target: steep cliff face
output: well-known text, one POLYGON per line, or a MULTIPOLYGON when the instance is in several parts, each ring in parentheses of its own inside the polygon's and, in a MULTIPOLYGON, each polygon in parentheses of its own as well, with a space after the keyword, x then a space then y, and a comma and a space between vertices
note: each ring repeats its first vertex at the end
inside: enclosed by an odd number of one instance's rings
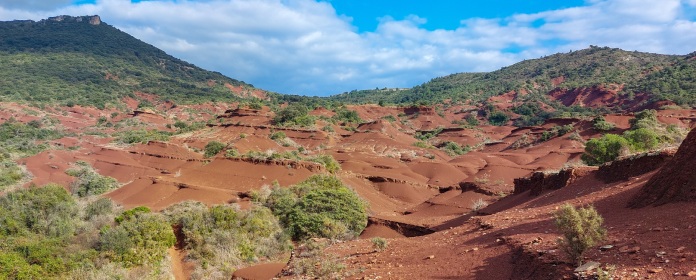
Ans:
POLYGON ((696 130, 692 130, 683 142, 675 155, 674 159, 668 163, 654 176, 647 182, 629 204, 630 207, 644 207, 650 205, 661 205, 673 202, 686 201, 696 201, 696 172, 694 172, 694 166, 696 166, 696 130))

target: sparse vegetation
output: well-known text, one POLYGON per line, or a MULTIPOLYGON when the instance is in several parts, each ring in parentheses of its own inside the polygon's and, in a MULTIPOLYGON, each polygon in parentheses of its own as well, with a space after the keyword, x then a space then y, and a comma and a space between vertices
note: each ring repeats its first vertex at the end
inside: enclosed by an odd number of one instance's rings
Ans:
POLYGON ((606 235, 606 230, 602 227, 603 219, 593 206, 576 208, 569 204, 564 204, 554 215, 555 219, 555 223, 560 232, 563 234, 563 238, 559 240, 559 245, 569 257, 571 261, 579 265, 582 261, 582 256, 585 251, 604 239, 606 235))
POLYGON ((134 144, 138 143, 145 144, 149 143, 151 141, 168 141, 171 133, 165 131, 153 130, 137 129, 139 130, 125 130, 120 132, 116 134, 116 142, 123 144, 134 144))
POLYGON ((484 200, 481 198, 478 199, 473 201, 470 207, 472 211, 472 212, 477 213, 482 209, 488 206, 488 203, 484 200))

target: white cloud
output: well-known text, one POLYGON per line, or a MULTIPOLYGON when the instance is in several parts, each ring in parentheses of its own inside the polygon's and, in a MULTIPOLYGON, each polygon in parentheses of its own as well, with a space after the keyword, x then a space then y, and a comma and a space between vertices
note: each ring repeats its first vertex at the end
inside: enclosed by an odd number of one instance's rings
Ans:
POLYGON ((54 0, 50 10, 41 10, 31 5, 16 5, 28 1, 4 0, 0 6, 0 19, 40 19, 60 14, 83 15, 99 14, 104 21, 121 29, 178 57, 208 69, 221 72, 231 77, 243 80, 262 88, 285 93, 326 95, 356 89, 380 87, 410 87, 438 76, 467 71, 491 71, 517 61, 594 45, 618 47, 630 50, 683 54, 696 50, 696 24, 685 10, 696 5, 696 0, 588 0, 586 6, 528 14, 519 14, 504 18, 485 19, 481 18, 462 19, 460 27, 452 30, 427 30, 421 26, 428 20, 414 15, 401 20, 388 17, 381 18, 377 29, 371 32, 357 33, 349 18, 339 16, 329 3, 310 0, 232 0, 186 1, 151 1, 132 3, 128 0, 100 0, 95 4, 57 8, 64 1, 54 0))

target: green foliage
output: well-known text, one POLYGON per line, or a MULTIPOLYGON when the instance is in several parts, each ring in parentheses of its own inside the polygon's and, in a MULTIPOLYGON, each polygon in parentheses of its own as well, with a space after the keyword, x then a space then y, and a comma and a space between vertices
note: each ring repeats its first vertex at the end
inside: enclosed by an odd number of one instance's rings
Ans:
POLYGON ((214 156, 221 152, 226 146, 225 144, 217 141, 212 141, 208 142, 204 149, 204 157, 209 158, 214 156))
POLYGON ((313 126, 315 122, 315 117, 308 115, 309 111, 305 105, 297 103, 292 103, 286 107, 276 112, 276 115, 273 120, 273 124, 280 126, 291 126, 308 127, 313 126))
POLYGON ((270 135, 269 138, 275 141, 281 140, 286 138, 287 137, 285 133, 281 131, 277 131, 279 132, 275 132, 270 135))
POLYGON ((623 137, 627 139, 631 146, 633 151, 643 151, 655 149, 660 143, 659 136, 655 131, 650 129, 644 128, 638 128, 640 129, 626 131, 623 136, 623 137))
POLYGON ((657 118, 657 112, 654 110, 644 110, 635 114, 634 118, 628 121, 631 126, 631 130, 634 130, 642 128, 649 129, 653 129, 661 125, 660 124, 657 118))
POLYGON ((413 146, 426 149, 429 148, 433 147, 426 142, 424 141, 417 141, 413 143, 413 146))
POLYGON ((222 205, 209 208, 199 202, 185 202, 165 209, 164 213, 175 226, 179 228, 184 237, 189 258, 201 264, 196 273, 200 277, 207 278, 219 270, 228 276, 232 271, 230 266, 255 261, 260 258, 274 258, 290 249, 289 239, 283 232, 276 218, 268 208, 256 206, 247 211, 241 211, 229 205, 222 205))
POLYGON ((225 101, 239 100, 225 85, 241 86, 245 90, 253 90, 252 86, 214 72, 207 71, 168 55, 162 51, 131 36, 105 23, 94 25, 89 24, 89 19, 66 17, 62 21, 48 20, 39 22, 13 21, 0 23, 0 73, 2 90, 0 96, 10 100, 21 100, 31 102, 95 106, 99 108, 118 103, 122 97, 129 96, 134 92, 147 92, 178 103, 198 103, 216 100, 225 101))
POLYGON ((84 217, 87 221, 92 218, 104 215, 111 214, 114 210, 114 205, 110 198, 100 198, 90 203, 85 207, 84 213, 84 217))
MULTIPOLYGON (((657 92, 660 99, 677 100, 679 104, 688 104, 694 100, 691 94, 696 88, 696 84, 692 78, 696 72, 696 60, 691 59, 696 53, 683 56, 674 56, 624 51, 619 49, 592 47, 586 49, 568 53, 561 53, 534 59, 527 60, 487 73, 460 73, 436 78, 407 90, 395 90, 391 91, 373 90, 352 91, 330 97, 332 101, 356 103, 376 103, 380 101, 395 104, 411 104, 423 101, 430 103, 438 103, 448 99, 454 102, 460 101, 475 104, 482 103, 492 96, 496 96, 515 91, 525 90, 528 94, 516 98, 524 98, 523 103, 536 103, 540 102, 558 109, 558 103, 548 100, 544 95, 555 89, 572 89, 582 87, 589 87, 601 84, 625 84, 630 86, 625 91, 627 95, 634 92, 657 92), (560 77, 564 77, 560 84, 551 81, 560 77), (645 73, 650 73, 646 78, 645 73)), ((542 118, 533 118, 534 114, 522 107, 523 120, 515 124, 539 124, 542 118)))
POLYGON ((165 131, 140 129, 138 130, 128 130, 122 131, 116 134, 116 142, 124 144, 134 144, 138 143, 145 144, 149 143, 151 141, 168 141, 171 133, 165 131))
POLYGON ((90 166, 86 162, 78 168, 65 170, 67 174, 76 177, 76 179, 71 185, 71 191, 81 197, 99 195, 116 188, 119 186, 118 181, 112 177, 100 175, 90 166))
POLYGON ((413 136, 417 139, 422 141, 426 141, 435 137, 440 134, 443 130, 443 128, 442 127, 438 127, 438 128, 432 131, 428 131, 427 133, 426 131, 420 132, 422 131, 416 132, 417 133, 413 136))
POLYGON ((301 240, 313 237, 323 237, 335 239, 351 238, 360 234, 367 224, 366 204, 351 190, 344 186, 338 178, 324 175, 315 175, 300 183, 290 188, 290 192, 279 188, 274 188, 269 196, 266 204, 286 227, 291 236, 296 240, 301 240))
POLYGON ((56 185, 47 185, 43 187, 33 187, 11 192, 0 198, 0 236, 15 235, 20 235, 28 233, 32 233, 39 234, 51 237, 62 237, 70 235, 75 231, 75 227, 73 219, 77 214, 78 209, 76 203, 63 187, 56 185))
POLYGON ((333 111, 337 114, 332 117, 332 119, 340 123, 359 123, 362 121, 361 120, 357 112, 353 110, 348 110, 347 108, 343 107, 339 107, 333 111))
POLYGON ((320 155, 314 156, 307 159, 309 161, 316 162, 322 164, 326 169, 329 173, 334 174, 341 169, 341 167, 339 163, 330 155, 326 154, 322 154, 320 155))
POLYGON ((469 152, 471 149, 468 145, 463 147, 456 143, 451 141, 448 141, 442 144, 441 150, 442 148, 448 155, 453 156, 461 155, 469 152))
POLYGON ((488 115, 488 121, 491 125, 500 126, 506 125, 509 120, 510 117, 506 114, 504 112, 495 110, 495 111, 490 112, 488 115))
POLYGON ((118 216, 121 218, 115 227, 103 229, 100 235, 99 244, 100 251, 104 252, 108 255, 110 259, 123 263, 127 267, 149 264, 155 264, 162 260, 167 253, 167 249, 175 244, 176 239, 172 231, 171 226, 162 215, 155 214, 144 211, 132 211, 127 215, 118 216))
POLYGON ((475 115, 471 114, 469 114, 465 119, 468 125, 474 127, 479 125, 479 122, 475 115))
POLYGON ((388 115, 381 118, 390 122, 395 122, 396 120, 396 118, 392 115, 388 115))
POLYGON ((0 191, 2 191, 5 187, 10 186, 20 181, 24 176, 24 174, 22 170, 15 162, 7 160, 8 161, 0 161, 0 191))
POLYGON ((591 139, 586 143, 585 152, 581 157, 583 161, 589 165, 600 165, 604 163, 616 160, 620 155, 625 154, 630 147, 630 142, 621 136, 612 134, 606 134, 600 138, 591 139))
MULTIPOLYGON (((57 139, 63 137, 63 135, 60 131, 46 128, 41 128, 40 125, 31 125, 12 120, 10 120, 0 124, 0 152, 8 155, 15 154, 19 156, 29 156, 40 152, 49 147, 42 141, 57 139)), ((0 156, 0 158, 5 157, 9 157, 7 156, 0 156)))
POLYGON ((608 122, 601 116, 597 116, 592 121, 594 129, 600 131, 610 131, 614 129, 616 127, 615 124, 608 122))
POLYGON ((563 235, 564 238, 559 241, 559 244, 563 249, 571 260, 580 266, 582 260, 582 256, 585 251, 604 239, 606 235, 606 230, 602 227, 603 219, 593 206, 589 206, 577 209, 569 204, 564 204, 554 215, 556 225, 563 235))
POLYGON ((388 245, 388 241, 386 239, 379 237, 375 237, 371 239, 371 242, 375 251, 380 252, 386 249, 388 245))
POLYGON ((115 218, 115 222, 119 223, 119 224, 125 221, 135 218, 140 215, 150 213, 151 211, 148 207, 144 206, 139 206, 126 211, 125 211, 119 215, 115 218))

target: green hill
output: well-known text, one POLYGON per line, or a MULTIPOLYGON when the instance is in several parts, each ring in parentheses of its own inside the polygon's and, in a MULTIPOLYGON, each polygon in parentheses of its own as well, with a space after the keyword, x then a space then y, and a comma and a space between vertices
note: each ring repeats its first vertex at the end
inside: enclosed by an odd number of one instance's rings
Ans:
POLYGON ((650 102, 662 100, 671 100, 681 105, 696 105, 696 91, 694 54, 683 56, 633 52, 612 48, 591 46, 590 48, 574 52, 557 54, 537 59, 527 60, 489 73, 461 73, 437 78, 408 90, 399 91, 372 90, 354 91, 333 96, 331 100, 353 103, 373 103, 382 102, 399 104, 420 103, 435 103, 443 100, 483 102, 489 97, 503 94, 507 92, 523 90, 531 94, 525 96, 526 99, 542 100, 548 103, 554 103, 544 99, 547 93, 555 89, 574 89, 599 85, 614 84, 626 85, 624 89, 618 93, 627 96, 639 93, 647 93, 651 95, 650 102))
POLYGON ((233 100, 238 99, 225 84, 241 87, 243 91, 253 91, 253 86, 215 72, 207 71, 171 56, 162 51, 102 22, 98 16, 86 16, 80 17, 60 16, 38 21, 14 21, 0 22, 0 101, 22 101, 46 103, 91 105, 101 107, 137 92, 157 94, 162 98, 181 103, 193 103, 218 100, 233 100))

